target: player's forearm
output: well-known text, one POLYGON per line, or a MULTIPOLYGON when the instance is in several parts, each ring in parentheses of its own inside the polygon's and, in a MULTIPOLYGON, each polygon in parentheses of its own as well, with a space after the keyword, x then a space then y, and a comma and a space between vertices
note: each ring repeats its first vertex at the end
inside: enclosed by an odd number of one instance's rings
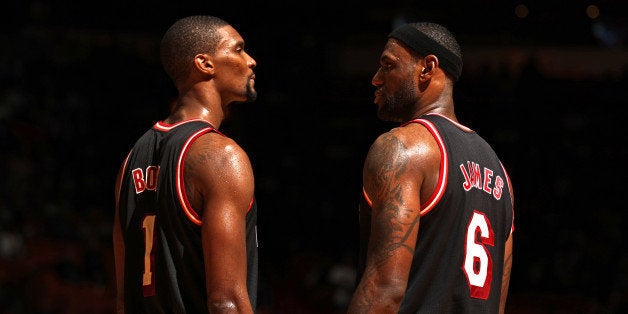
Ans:
POLYGON ((208 307, 209 313, 230 314, 236 313, 241 314, 252 314, 253 312, 249 298, 248 294, 236 293, 225 295, 208 295, 208 307))
POLYGON ((209 313, 230 314, 236 313, 241 314, 239 313, 246 314, 252 314, 253 312, 250 306, 250 303, 247 307, 245 304, 237 304, 231 301, 220 301, 218 302, 211 302, 208 306, 209 313))
POLYGON ((356 290, 348 309, 348 314, 361 313, 396 313, 400 306, 404 293, 405 287, 393 283, 386 285, 366 284, 362 281, 356 290))
POLYGON ((116 303, 116 313, 119 314, 123 314, 125 313, 124 304, 124 299, 119 297, 118 296, 116 303))

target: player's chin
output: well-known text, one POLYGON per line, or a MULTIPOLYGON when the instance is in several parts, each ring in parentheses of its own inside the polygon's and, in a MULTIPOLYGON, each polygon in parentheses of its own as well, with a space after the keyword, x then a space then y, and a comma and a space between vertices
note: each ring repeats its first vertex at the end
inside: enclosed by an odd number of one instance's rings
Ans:
POLYGON ((381 102, 381 98, 382 100, 381 96, 377 95, 374 98, 373 103, 377 105, 379 108, 380 106, 379 102, 381 102))
POLYGON ((246 98, 246 102, 252 102, 256 100, 258 95, 256 90, 251 87, 252 88, 247 89, 246 98))

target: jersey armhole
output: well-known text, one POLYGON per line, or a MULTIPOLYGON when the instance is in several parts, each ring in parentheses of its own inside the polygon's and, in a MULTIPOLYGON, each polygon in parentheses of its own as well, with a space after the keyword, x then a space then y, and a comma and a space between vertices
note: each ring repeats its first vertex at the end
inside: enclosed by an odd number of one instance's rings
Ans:
POLYGON ((438 181, 436 187, 429 198, 425 201, 421 203, 421 208, 420 215, 423 216, 429 213, 438 203, 444 194, 447 185, 447 181, 449 170, 449 157, 443 140, 436 126, 430 121, 423 119, 415 119, 405 123, 419 123, 427 129, 433 137, 437 143, 441 156, 438 181))
POLYGON ((362 192, 364 199, 368 205, 368 206, 372 208, 372 202, 367 193, 364 187, 362 187, 362 192))
MULTIPOLYGON (((405 125, 412 123, 418 123, 424 126, 432 135, 436 141, 441 154, 441 159, 439 171, 439 176, 437 185, 431 196, 425 201, 421 203, 421 207, 420 216, 423 216, 430 212, 438 203, 444 194, 447 183, 449 168, 448 162, 449 158, 442 138, 435 125, 431 122, 424 119, 415 119, 402 124, 405 125)), ((367 204, 372 208, 372 202, 363 186, 362 193, 367 204)))
POLYGON ((251 200, 247 209, 247 212, 249 212, 252 208, 255 201, 255 197, 254 196, 251 200))
POLYGON ((122 182, 123 182, 125 178, 125 174, 128 162, 130 157, 133 150, 131 149, 127 154, 124 160, 120 169, 119 170, 119 174, 117 178, 116 179, 116 209, 120 208, 119 207, 120 198, 122 187, 122 182))
POLYGON ((514 218, 515 218, 514 211, 514 196, 513 189, 510 178, 506 169, 500 160, 500 164, 505 175, 509 190, 511 204, 512 214, 512 220, 510 232, 511 234, 513 233, 515 229, 514 218))
POLYGON ((200 130, 190 136, 183 146, 177 163, 176 172, 176 190, 180 205, 181 205, 186 215, 190 221, 199 226, 202 224, 202 220, 197 211, 193 209, 190 203, 185 189, 184 174, 184 162, 190 147, 200 136, 210 132, 216 132, 215 128, 209 127, 200 130))

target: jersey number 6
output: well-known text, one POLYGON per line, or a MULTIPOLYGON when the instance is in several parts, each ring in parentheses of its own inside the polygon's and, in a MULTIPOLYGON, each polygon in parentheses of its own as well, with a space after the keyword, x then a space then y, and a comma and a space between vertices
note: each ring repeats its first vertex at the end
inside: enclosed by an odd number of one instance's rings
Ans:
POLYGON ((469 286, 471 297, 485 300, 489 297, 492 277, 492 259, 485 245, 494 246, 494 233, 488 218, 482 212, 474 211, 471 219, 469 223, 466 236, 465 251, 463 270, 466 276, 469 286))

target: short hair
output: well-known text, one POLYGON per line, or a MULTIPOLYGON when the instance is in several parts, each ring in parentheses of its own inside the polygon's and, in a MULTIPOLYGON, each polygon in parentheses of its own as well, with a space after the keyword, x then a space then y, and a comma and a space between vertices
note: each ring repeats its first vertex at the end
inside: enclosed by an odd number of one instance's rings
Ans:
POLYGON ((168 29, 161 40, 160 49, 160 58, 165 71, 176 84, 180 81, 186 78, 190 70, 190 64, 195 55, 199 53, 215 53, 218 44, 221 39, 217 30, 230 24, 218 17, 205 15, 196 15, 179 19, 168 29))
POLYGON ((395 29, 389 36, 400 40, 407 45, 419 55, 434 54, 440 59, 441 65, 447 74, 448 74, 456 81, 460 75, 462 68, 462 55, 460 46, 452 33, 443 25, 431 22, 416 22, 405 24, 395 29))
POLYGON ((457 56, 462 58, 461 48, 460 48, 459 44, 452 33, 444 26, 440 24, 429 22, 418 22, 413 24, 417 29, 425 34, 442 45, 457 56))

